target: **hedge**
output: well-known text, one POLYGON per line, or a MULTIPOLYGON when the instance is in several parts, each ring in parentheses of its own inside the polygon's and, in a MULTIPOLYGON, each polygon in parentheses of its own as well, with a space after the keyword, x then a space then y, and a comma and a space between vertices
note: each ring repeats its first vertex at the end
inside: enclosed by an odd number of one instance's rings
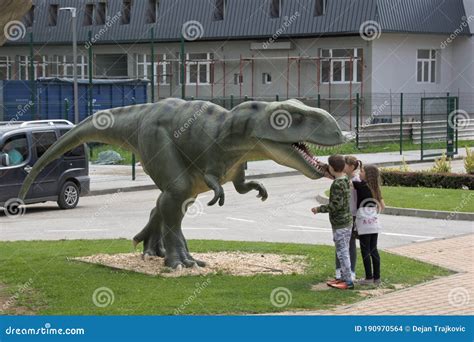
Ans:
POLYGON ((381 173, 383 185, 390 186, 422 187, 435 188, 439 188, 458 189, 467 188, 470 190, 474 190, 474 175, 468 174, 444 173, 420 172, 387 171, 382 171, 381 173))

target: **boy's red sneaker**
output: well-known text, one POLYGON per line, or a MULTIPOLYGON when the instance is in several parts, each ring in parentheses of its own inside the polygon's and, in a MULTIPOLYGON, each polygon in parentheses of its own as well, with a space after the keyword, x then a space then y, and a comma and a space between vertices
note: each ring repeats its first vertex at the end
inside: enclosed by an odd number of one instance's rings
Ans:
POLYGON ((334 288, 341 289, 341 290, 354 289, 354 285, 353 283, 349 283, 343 281, 329 285, 330 286, 334 288))
POLYGON ((339 279, 335 278, 335 279, 327 281, 327 283, 325 283, 329 286, 333 286, 332 285, 343 282, 341 279, 339 279))

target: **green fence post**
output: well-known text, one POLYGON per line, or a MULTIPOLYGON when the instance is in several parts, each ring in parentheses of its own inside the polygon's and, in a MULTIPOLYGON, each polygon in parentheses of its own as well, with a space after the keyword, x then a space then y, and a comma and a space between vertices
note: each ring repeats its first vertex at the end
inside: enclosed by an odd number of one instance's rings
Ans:
POLYGON ((66 120, 68 120, 69 108, 69 101, 66 97, 64 100, 65 104, 65 109, 63 117, 66 120))
MULTIPOLYGON (((132 181, 135 181, 136 177, 136 165, 135 167, 136 161, 135 155, 133 152, 131 157, 132 159, 131 164, 132 162, 132 181)), ((132 104, 135 105, 136 103, 136 101, 135 97, 132 97, 132 104)))
POLYGON ((275 98, 277 103, 278 101, 279 103, 279 95, 277 94, 275 98))
POLYGON ((423 136, 424 131, 423 127, 424 115, 424 102, 423 98, 421 98, 420 113, 420 152, 421 150, 420 160, 423 160, 424 158, 423 150, 424 146, 423 145, 424 141, 423 136))
POLYGON ((317 107, 320 108, 321 108, 321 97, 319 93, 318 92, 317 99, 317 107))
POLYGON ((32 119, 36 120, 40 119, 38 117, 35 109, 36 105, 36 87, 34 71, 34 59, 33 38, 33 32, 30 32, 29 37, 29 60, 29 78, 30 82, 31 100, 31 109, 32 119))
POLYGON ((181 98, 184 99, 185 99, 186 95, 185 94, 186 85, 185 84, 185 65, 186 59, 185 54, 184 37, 182 33, 181 35, 180 47, 181 67, 181 78, 180 76, 181 82, 181 98))
POLYGON ((403 93, 400 93, 400 155, 404 154, 403 153, 403 93))
POLYGON ((154 103, 155 101, 155 95, 154 74, 155 59, 154 44, 154 27, 151 27, 150 34, 150 41, 151 47, 150 45, 151 51, 151 102, 154 103))
POLYGON ((244 97, 244 102, 247 102, 248 101, 248 97, 246 94, 244 97))
MULTIPOLYGON (((359 107, 360 100, 360 96, 358 92, 356 95, 356 148, 359 149, 359 128, 360 122, 359 118, 360 114, 360 105, 359 107)), ((318 95, 318 101, 319 99, 319 93, 318 95)))
POLYGON ((89 30, 88 35, 89 44, 88 45, 88 96, 88 116, 91 116, 93 111, 93 78, 92 61, 93 57, 92 42, 92 32, 93 31, 89 30))
POLYGON ((230 108, 231 110, 234 106, 234 96, 232 95, 230 95, 230 108))

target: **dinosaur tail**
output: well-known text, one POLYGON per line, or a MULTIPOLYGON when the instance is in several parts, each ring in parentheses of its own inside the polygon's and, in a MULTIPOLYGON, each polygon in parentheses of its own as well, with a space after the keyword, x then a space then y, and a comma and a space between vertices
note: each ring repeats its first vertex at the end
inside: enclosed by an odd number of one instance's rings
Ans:
POLYGON ((24 200, 28 191, 36 178, 47 165, 61 156, 68 151, 86 142, 91 142, 114 143, 114 136, 116 135, 113 128, 105 128, 100 126, 100 120, 97 124, 96 115, 100 113, 104 113, 113 120, 113 115, 111 111, 106 110, 97 113, 93 116, 89 117, 65 134, 44 153, 35 164, 26 178, 19 193, 19 199, 24 200))

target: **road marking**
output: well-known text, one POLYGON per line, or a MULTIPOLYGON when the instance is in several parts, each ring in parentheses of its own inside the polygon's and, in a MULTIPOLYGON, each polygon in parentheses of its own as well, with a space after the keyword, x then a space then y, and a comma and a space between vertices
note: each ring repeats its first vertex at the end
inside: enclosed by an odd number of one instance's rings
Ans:
POLYGON ((280 231, 284 231, 301 232, 305 232, 322 233, 327 233, 330 231, 324 230, 318 230, 310 229, 312 230, 306 229, 277 229, 280 231))
POLYGON ((326 228, 311 227, 307 226, 293 225, 286 225, 289 227, 299 228, 313 230, 331 231, 332 231, 332 229, 326 228))
POLYGON ((45 232, 55 233, 58 232, 94 232, 105 231, 109 231, 109 229, 72 229, 70 230, 45 230, 45 232))
POLYGON ((183 228, 183 230, 228 230, 228 228, 220 228, 212 227, 206 228, 190 227, 186 227, 188 228, 183 228))
POLYGON ((394 236, 411 237, 424 239, 429 240, 429 239, 433 239, 436 237, 424 236, 416 235, 406 234, 392 233, 388 233, 382 232, 381 234, 385 235, 394 236))
POLYGON ((253 220, 244 219, 240 218, 229 217, 226 217, 226 219, 239 221, 248 222, 257 222, 253 220))

